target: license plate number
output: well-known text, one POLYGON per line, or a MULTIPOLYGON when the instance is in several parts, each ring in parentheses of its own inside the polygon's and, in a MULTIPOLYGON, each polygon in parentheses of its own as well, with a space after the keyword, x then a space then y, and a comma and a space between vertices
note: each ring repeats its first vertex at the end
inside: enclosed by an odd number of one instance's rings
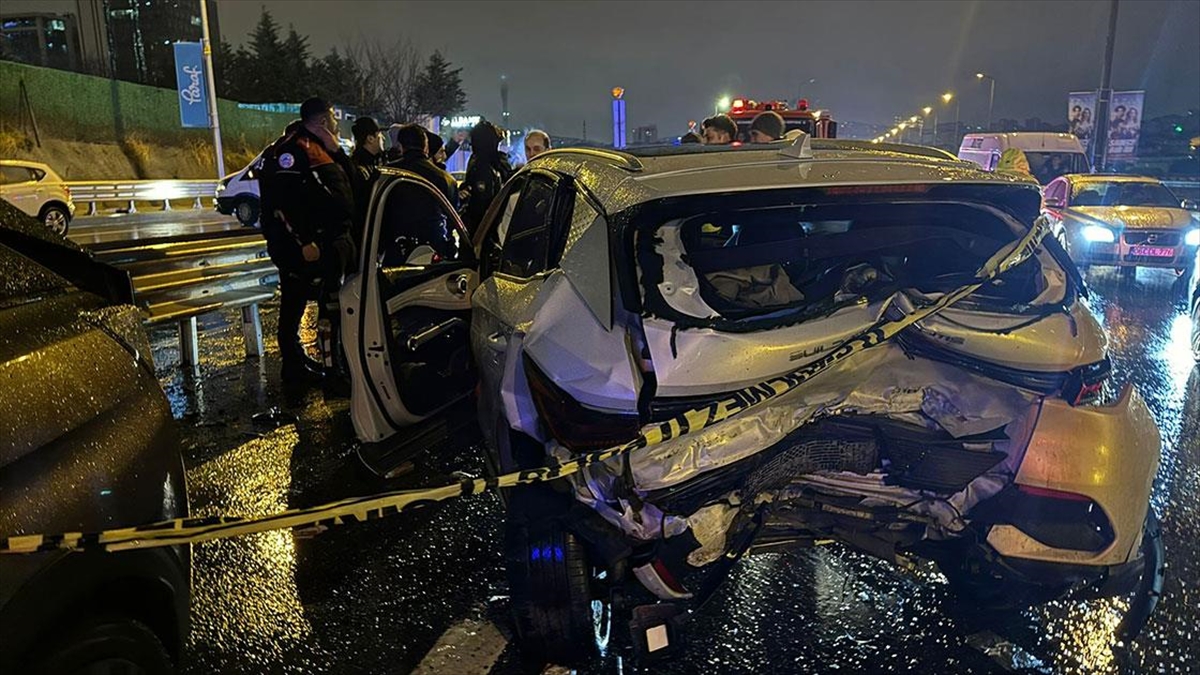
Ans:
POLYGON ((1132 246, 1130 251, 1131 255, 1137 256, 1156 257, 1174 257, 1175 252, 1173 247, 1138 246, 1132 246))

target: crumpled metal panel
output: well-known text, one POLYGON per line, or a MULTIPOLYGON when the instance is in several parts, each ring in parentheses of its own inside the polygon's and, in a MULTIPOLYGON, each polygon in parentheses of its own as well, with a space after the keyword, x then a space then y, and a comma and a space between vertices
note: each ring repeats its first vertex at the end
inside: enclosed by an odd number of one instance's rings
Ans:
POLYGON ((546 372, 552 374, 555 384, 579 402, 589 407, 626 412, 636 412, 641 380, 630 354, 624 330, 606 330, 588 308, 582 295, 563 273, 554 273, 547 278, 535 303, 533 319, 524 340, 524 351, 546 372))
POLYGON ((921 423, 930 428, 935 424, 958 438, 1003 426, 1022 415, 1035 400, 1035 396, 943 363, 922 359, 910 359, 900 347, 888 344, 858 354, 800 388, 776 399, 758 411, 735 416, 724 422, 647 449, 632 453, 629 460, 638 489, 651 490, 671 486, 765 449, 819 414, 882 414, 921 423))

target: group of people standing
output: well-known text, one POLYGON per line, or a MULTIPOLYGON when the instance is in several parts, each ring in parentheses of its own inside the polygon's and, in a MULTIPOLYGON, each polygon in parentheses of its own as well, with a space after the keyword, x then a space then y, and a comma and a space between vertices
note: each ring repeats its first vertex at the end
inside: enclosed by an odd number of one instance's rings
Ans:
MULTIPOLYGON (((442 137, 417 124, 394 125, 389 129, 390 145, 385 148, 384 131, 373 118, 359 117, 351 128, 356 148, 348 156, 338 144, 338 122, 332 106, 320 98, 309 98, 300 107, 300 119, 289 124, 282 135, 263 152, 260 178, 262 231, 270 257, 279 270, 280 308, 277 336, 282 362, 282 382, 288 392, 299 392, 319 383, 327 397, 348 396, 349 383, 338 335, 338 290, 362 248, 371 189, 383 166, 409 171, 431 184, 461 216, 470 233, 477 228, 492 201, 514 171, 500 147, 502 130, 484 120, 469 131, 471 155, 462 185, 446 170, 446 159, 460 147, 460 141, 444 142, 442 137), (309 358, 298 335, 306 305, 311 299, 318 302, 318 334, 323 361, 309 358)), ((525 139, 529 158, 549 148, 549 137, 542 132, 531 132, 525 139)))
MULTIPOLYGON (((697 143, 709 145, 727 145, 740 141, 737 123, 727 114, 717 114, 702 121, 700 134, 691 130, 681 138, 681 143, 697 143)), ((773 111, 765 111, 756 116, 751 123, 747 140, 751 143, 768 143, 782 139, 786 134, 786 126, 782 116, 773 111)))

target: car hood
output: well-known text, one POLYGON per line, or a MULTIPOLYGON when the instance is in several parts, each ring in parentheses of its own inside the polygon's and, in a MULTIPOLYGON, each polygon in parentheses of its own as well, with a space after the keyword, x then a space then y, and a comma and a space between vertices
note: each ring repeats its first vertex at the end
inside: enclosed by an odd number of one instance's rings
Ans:
POLYGON ((1098 221, 1113 227, 1131 229, 1181 229, 1191 226, 1194 222, 1190 212, 1181 208, 1159 207, 1139 207, 1117 206, 1113 207, 1085 206, 1068 209, 1068 214, 1074 216, 1083 221, 1098 221))

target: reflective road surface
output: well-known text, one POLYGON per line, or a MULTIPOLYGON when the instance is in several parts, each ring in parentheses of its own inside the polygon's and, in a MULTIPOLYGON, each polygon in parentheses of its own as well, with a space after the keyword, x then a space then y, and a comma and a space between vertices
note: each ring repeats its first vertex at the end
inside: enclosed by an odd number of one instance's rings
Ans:
MULTIPOLYGON (((1124 661, 1115 656, 1111 644, 1125 601, 1060 602, 1007 618, 982 617, 953 605, 940 574, 928 566, 909 572, 835 546, 794 554, 769 554, 743 560, 719 595, 692 620, 687 654, 667 663, 634 665, 616 639, 586 673, 726 673, 887 672, 1174 673, 1200 670, 1200 543, 1200 376, 1187 347, 1188 328, 1169 272, 1141 271, 1136 283, 1120 282, 1116 274, 1097 269, 1089 274, 1093 306, 1110 332, 1116 382, 1132 381, 1146 398, 1161 428, 1165 445, 1153 503, 1162 520, 1168 561, 1165 595, 1149 625, 1124 661)), ((519 673, 521 663, 512 645, 500 548, 503 514, 498 498, 487 494, 380 521, 339 527, 315 537, 278 532, 196 545, 192 634, 183 673, 519 673)), ((155 331, 156 357, 162 379, 183 428, 191 503, 195 514, 253 515, 387 489, 439 483, 453 471, 481 472, 479 441, 469 437, 423 456, 412 471, 385 483, 362 472, 349 446, 352 434, 344 403, 327 405, 314 393, 277 424, 256 423, 252 416, 282 403, 273 340, 262 360, 243 360, 239 325, 233 313, 206 317, 201 377, 181 376, 172 332, 155 331)), ((273 306, 264 311, 264 335, 273 335, 273 306)))

